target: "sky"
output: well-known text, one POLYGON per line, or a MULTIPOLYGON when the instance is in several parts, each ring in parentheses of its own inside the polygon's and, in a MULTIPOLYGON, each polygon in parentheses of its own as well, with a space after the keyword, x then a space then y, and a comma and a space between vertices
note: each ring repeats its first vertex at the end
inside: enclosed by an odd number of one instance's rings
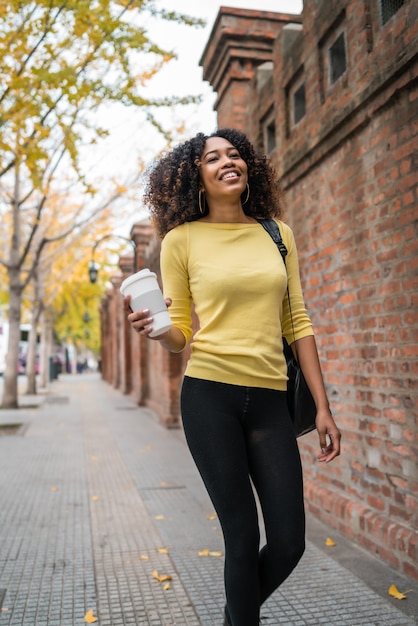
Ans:
MULTIPOLYGON (((156 0, 157 6, 202 18, 207 21, 204 29, 185 26, 163 20, 149 22, 148 27, 152 39, 165 49, 174 50, 177 55, 177 60, 170 61, 148 85, 143 94, 151 97, 178 96, 202 94, 202 103, 158 113, 158 117, 164 121, 168 126, 186 124, 185 138, 199 132, 212 132, 216 127, 216 114, 212 109, 217 96, 208 83, 203 81, 201 68, 199 62, 212 30, 220 6, 265 10, 288 13, 300 14, 303 7, 303 0, 225 0, 221 2, 217 0, 156 0)), ((110 131, 110 137, 86 153, 87 162, 95 176, 123 177, 130 168, 135 169, 139 154, 147 163, 164 147, 164 142, 147 127, 142 113, 120 107, 102 111, 100 120, 110 131)))

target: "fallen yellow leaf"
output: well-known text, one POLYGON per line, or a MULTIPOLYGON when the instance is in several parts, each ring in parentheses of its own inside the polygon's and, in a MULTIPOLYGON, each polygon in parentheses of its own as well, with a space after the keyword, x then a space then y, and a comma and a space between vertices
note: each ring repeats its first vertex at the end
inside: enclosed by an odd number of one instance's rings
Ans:
POLYGON ((170 551, 166 548, 158 548, 157 551, 161 554, 168 554, 169 552, 170 551))
POLYGON ((198 556, 207 556, 220 557, 224 554, 221 552, 213 551, 209 551, 209 549, 205 549, 203 550, 198 552, 198 556))
POLYGON ((84 618, 85 623, 93 623, 97 622, 97 616, 96 618, 93 614, 93 610, 89 610, 86 614, 84 618))
POLYGON ((161 487, 165 487, 169 484, 167 482, 163 481, 161 483, 160 481, 160 485, 161 487))
POLYGON ((209 520, 213 520, 217 518, 217 517, 216 513, 214 513, 212 514, 207 516, 208 521, 209 520))
POLYGON ((170 575, 160 575, 157 570, 154 570, 152 573, 153 578, 155 578, 159 583, 164 582, 172 580, 172 576, 170 575))
POLYGON ((50 488, 51 492, 55 492, 59 491, 59 488, 55 486, 53 486, 50 488))
POLYGON ((393 584, 392 584, 389 589, 388 592, 389 595, 399 600, 407 598, 406 597, 406 595, 398 590, 396 586, 393 584))
POLYGON ((140 560, 149 560, 149 556, 147 555, 140 555, 140 560))
POLYGON ((166 583, 163 588, 165 592, 166 591, 169 590, 171 586, 170 583, 166 583))
POLYGON ((92 500, 95 501, 99 500, 99 496, 96 495, 92 497, 92 500))
POLYGON ((91 456, 91 460, 93 461, 97 461, 98 459, 98 457, 96 456, 91 456))
POLYGON ((158 520, 164 520, 165 518, 165 516, 163 515, 159 515, 155 516, 155 519, 158 520))
POLYGON ((325 545, 331 547, 335 546, 336 544, 332 539, 328 537, 326 540, 325 545))

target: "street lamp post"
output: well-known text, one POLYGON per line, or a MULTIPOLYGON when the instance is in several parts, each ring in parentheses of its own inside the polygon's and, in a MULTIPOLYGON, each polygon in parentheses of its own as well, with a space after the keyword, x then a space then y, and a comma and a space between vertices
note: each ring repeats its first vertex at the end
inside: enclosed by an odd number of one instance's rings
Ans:
POLYGON ((102 237, 97 241, 95 243, 92 249, 92 255, 88 270, 90 282, 93 284, 97 281, 98 273, 99 269, 99 265, 95 263, 94 259, 94 255, 96 250, 98 246, 103 240, 111 238, 118 238, 130 243, 133 248, 134 257, 133 270, 135 273, 137 266, 137 258, 136 245, 134 241, 125 237, 118 235, 109 234, 102 237))

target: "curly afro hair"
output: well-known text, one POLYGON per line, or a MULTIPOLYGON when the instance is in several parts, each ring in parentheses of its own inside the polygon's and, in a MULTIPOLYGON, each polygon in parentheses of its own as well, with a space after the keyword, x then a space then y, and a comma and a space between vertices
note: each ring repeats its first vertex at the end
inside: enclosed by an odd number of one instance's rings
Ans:
POLYGON ((247 193, 243 193, 243 209, 246 215, 257 218, 281 217, 281 194, 276 181, 275 172, 264 155, 257 152, 245 134, 235 129, 219 129, 208 136, 199 132, 195 137, 184 142, 165 155, 151 168, 144 196, 145 203, 149 208, 158 233, 162 237, 173 228, 188 221, 193 221, 203 217, 199 210, 199 191, 200 181, 199 170, 196 162, 201 158, 206 141, 210 137, 221 137, 227 140, 238 150, 248 169, 248 182, 250 189, 249 199, 244 203, 247 193))

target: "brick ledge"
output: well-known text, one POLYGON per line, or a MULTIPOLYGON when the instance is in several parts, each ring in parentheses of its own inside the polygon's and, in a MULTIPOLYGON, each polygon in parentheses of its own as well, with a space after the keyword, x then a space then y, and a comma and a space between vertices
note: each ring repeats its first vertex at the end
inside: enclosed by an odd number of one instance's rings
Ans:
POLYGON ((305 480, 304 485, 306 508, 319 519, 347 536, 372 553, 376 555, 393 567, 403 572, 412 578, 418 581, 417 553, 418 535, 416 531, 375 512, 363 504, 352 501, 310 480, 305 480))

